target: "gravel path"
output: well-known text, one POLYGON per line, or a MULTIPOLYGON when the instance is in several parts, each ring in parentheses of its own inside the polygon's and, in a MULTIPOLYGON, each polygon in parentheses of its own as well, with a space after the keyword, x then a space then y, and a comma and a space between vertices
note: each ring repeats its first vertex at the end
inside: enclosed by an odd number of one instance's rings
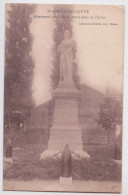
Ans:
POLYGON ((69 191, 76 192, 74 191, 81 192, 119 192, 121 191, 121 184, 120 182, 106 181, 101 182, 97 181, 79 181, 73 180, 73 181, 72 185, 60 185, 58 180, 55 181, 51 180, 47 181, 39 180, 26 181, 4 180, 3 183, 3 190, 14 190, 23 191, 21 190, 28 191, 66 191, 71 192, 69 191))

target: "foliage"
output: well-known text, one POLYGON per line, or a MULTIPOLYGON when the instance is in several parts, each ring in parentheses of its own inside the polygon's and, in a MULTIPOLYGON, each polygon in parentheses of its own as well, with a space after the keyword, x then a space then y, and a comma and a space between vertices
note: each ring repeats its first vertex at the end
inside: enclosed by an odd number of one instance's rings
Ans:
POLYGON ((110 159, 103 159, 91 158, 90 160, 84 159, 80 160, 82 161, 77 160, 73 162, 73 177, 74 179, 83 180, 91 180, 108 181, 117 181, 121 180, 121 166, 117 164, 117 163, 110 159))
POLYGON ((110 130, 114 129, 116 124, 121 124, 122 120, 122 108, 121 101, 119 100, 117 100, 111 97, 107 97, 104 102, 105 103, 101 104, 100 109, 98 123, 98 125, 102 127, 103 128, 105 128, 108 132, 108 144, 109 142, 109 134, 110 130))
MULTIPOLYGON (((41 179, 59 179, 60 175, 61 165, 61 159, 59 158, 49 158, 44 160, 40 160, 40 155, 42 151, 46 149, 44 144, 38 144, 36 145, 26 145, 21 147, 13 148, 13 160, 14 158, 13 164, 8 166, 4 165, 4 178, 7 179, 27 180, 31 180, 36 178, 41 179)), ((80 180, 99 180, 108 181, 106 180, 120 181, 121 177, 121 165, 118 165, 114 160, 110 159, 112 148, 105 149, 101 148, 99 152, 96 147, 96 149, 95 150, 91 152, 91 157, 89 160, 85 159, 78 159, 80 160, 73 159, 72 162, 72 173, 73 179, 80 180)), ((44 140, 42 140, 42 143, 44 143, 44 140)))
MULTIPOLYGON (((60 158, 50 158, 43 160, 39 160, 39 153, 41 153, 41 150, 37 147, 34 146, 34 154, 33 151, 33 146, 30 146, 32 147, 28 149, 26 148, 28 147, 24 148, 24 154, 22 151, 20 157, 18 154, 20 152, 17 152, 18 157, 19 157, 18 160, 13 162, 14 163, 7 168, 9 169, 4 169, 4 178, 6 179, 29 180, 35 179, 35 178, 47 180, 45 179, 59 179, 60 175, 61 166, 61 162, 60 158), (36 153, 35 151, 37 151, 37 155, 36 153)), ((96 156, 88 160, 87 159, 83 159, 77 160, 73 159, 72 164, 72 173, 73 179, 80 180, 86 180, 113 181, 120 181, 121 177, 121 165, 118 165, 117 163, 110 159, 106 158, 97 158, 96 156)))
POLYGON ((114 145, 106 146, 101 145, 103 146, 96 146, 96 145, 92 147, 87 147, 85 144, 83 147, 85 151, 89 153, 92 159, 93 158, 101 159, 101 158, 105 160, 106 159, 114 159, 114 145))
MULTIPOLYGON (((35 5, 27 4, 10 4, 7 13, 6 32, 5 36, 6 40, 5 45, 5 120, 10 118, 12 115, 12 111, 15 110, 22 110, 22 117, 24 118, 26 114, 26 113, 32 105, 33 103, 31 96, 31 87, 33 75, 33 71, 34 63, 31 55, 32 43, 32 36, 30 32, 30 30, 31 16, 35 9, 35 5)), ((12 120, 15 118, 14 116, 12 120)))
MULTIPOLYGON (((69 30, 71 33, 72 35, 72 23, 71 14, 66 14, 67 17, 65 18, 63 14, 64 13, 55 12, 54 15, 55 19, 54 20, 54 24, 55 24, 53 37, 54 43, 52 50, 53 60, 52 62, 53 66, 51 77, 51 85, 53 89, 56 88, 57 85, 59 80, 60 70, 59 66, 60 66, 59 62, 59 58, 58 47, 60 43, 64 38, 64 32, 65 30, 69 30)), ((73 64, 73 79, 75 84, 77 88, 80 88, 80 79, 77 73, 77 65, 75 61, 73 64)), ((55 5, 54 7, 55 9, 59 9, 64 10, 68 8, 69 10, 69 4, 67 8, 67 5, 55 5)), ((75 57, 75 51, 74 53, 74 59, 75 57)))

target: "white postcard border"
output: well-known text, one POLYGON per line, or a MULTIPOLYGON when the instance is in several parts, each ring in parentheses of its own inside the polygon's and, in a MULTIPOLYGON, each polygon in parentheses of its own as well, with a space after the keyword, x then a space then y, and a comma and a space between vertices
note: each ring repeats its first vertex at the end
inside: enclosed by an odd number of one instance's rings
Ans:
MULTIPOLYGON (((1 0, 0 3, 0 147, 0 177, 0 193, 5 195, 8 194, 15 194, 19 195, 25 193, 25 194, 29 194, 31 195, 36 193, 37 194, 41 193, 44 194, 59 194, 61 193, 45 192, 20 192, 16 191, 11 192, 7 191, 2 191, 2 185, 3 169, 2 171, 3 163, 3 116, 4 86, 4 39, 5 35, 4 31, 5 23, 4 19, 5 17, 5 3, 28 3, 55 4, 82 4, 107 5, 124 5, 125 7, 125 37, 124 58, 124 96, 123 117, 123 159, 122 180, 122 195, 127 195, 128 193, 128 52, 128 1, 126 0, 62 0, 64 1, 56 0, 1 0)), ((75 193, 66 193, 67 195, 70 194, 77 194, 75 193)), ((95 193, 87 193, 85 193, 90 195, 95 193)), ((100 195, 105 194, 101 192, 100 195)), ((98 192, 94 194, 99 194, 98 192)), ((76 193, 79 194, 81 193, 76 193)))

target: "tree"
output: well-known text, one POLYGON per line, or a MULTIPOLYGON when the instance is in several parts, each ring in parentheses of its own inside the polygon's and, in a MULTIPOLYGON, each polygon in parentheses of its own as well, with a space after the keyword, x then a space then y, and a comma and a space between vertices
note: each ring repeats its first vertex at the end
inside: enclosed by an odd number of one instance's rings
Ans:
POLYGON ((106 130, 107 131, 108 139, 108 145, 110 141, 110 131, 115 129, 115 125, 117 124, 121 124, 122 122, 122 109, 121 100, 117 100, 111 97, 106 97, 104 103, 100 105, 100 109, 98 122, 98 126, 100 126, 106 130))
MULTIPOLYGON (((52 89, 55 89, 57 86, 59 80, 60 70, 59 66, 60 66, 59 62, 59 58, 58 47, 60 43, 64 38, 64 32, 65 30, 69 30, 71 33, 72 35, 72 22, 71 13, 63 14, 63 12, 54 12, 54 21, 55 27, 53 36, 54 44, 52 49, 53 61, 52 60, 53 67, 51 77, 51 83, 52 89), (64 17, 65 16, 67 17, 64 17)), ((79 90, 80 87, 80 79, 77 73, 77 63, 74 62, 73 65, 73 78, 75 85, 79 90)), ((65 10, 69 9, 69 5, 55 5, 54 8, 55 10, 59 9, 64 11, 65 10)), ((75 52, 74 54, 74 59, 75 57, 75 52)))
POLYGON ((31 55, 32 43, 32 36, 30 32, 30 26, 32 17, 31 17, 34 12, 35 8, 36 8, 35 5, 29 4, 10 4, 7 13, 6 31, 5 38, 6 38, 5 45, 5 85, 4 89, 5 89, 4 93, 5 99, 5 121, 9 120, 12 124, 13 119, 12 116, 13 111, 18 110, 22 111, 22 117, 25 118, 25 117, 33 103, 31 96, 31 87, 33 75, 33 71, 34 63, 31 55))

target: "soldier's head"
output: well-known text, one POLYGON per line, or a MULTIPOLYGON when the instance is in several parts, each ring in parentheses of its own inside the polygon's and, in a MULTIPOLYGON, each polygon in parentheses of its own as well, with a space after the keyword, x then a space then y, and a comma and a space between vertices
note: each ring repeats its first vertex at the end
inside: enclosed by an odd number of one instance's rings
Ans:
POLYGON ((64 34, 64 38, 67 39, 69 39, 71 36, 71 32, 69 30, 65 30, 64 34))

